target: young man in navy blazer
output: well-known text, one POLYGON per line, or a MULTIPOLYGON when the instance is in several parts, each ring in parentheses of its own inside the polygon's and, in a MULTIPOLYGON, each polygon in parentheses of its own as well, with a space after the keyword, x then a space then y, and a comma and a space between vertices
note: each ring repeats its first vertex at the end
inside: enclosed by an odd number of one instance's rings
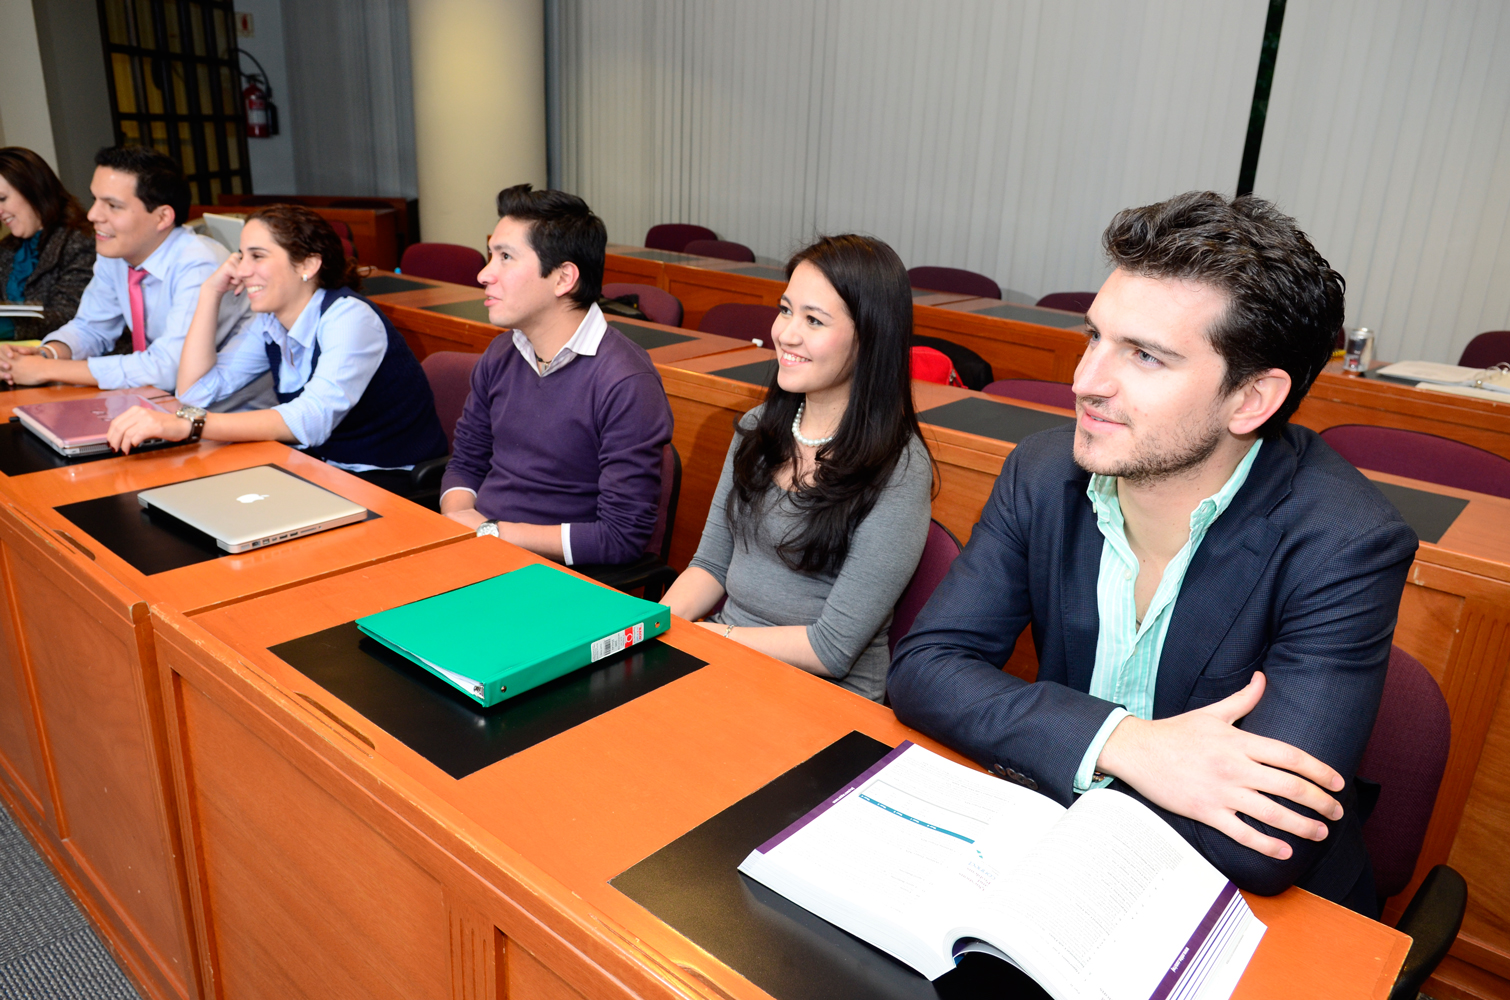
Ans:
POLYGON ((1076 423, 1027 438, 1010 455, 968 544, 894 653, 888 692, 898 717, 1006 777, 1067 804, 1078 794, 1107 784, 1143 799, 1242 889, 1273 895, 1294 884, 1373 916, 1379 907, 1355 803, 1354 776, 1378 710, 1402 588, 1418 542, 1413 532, 1369 481, 1308 430, 1287 423, 1329 355, 1343 319, 1344 283, 1291 220, 1260 199, 1197 192, 1117 214, 1102 239, 1113 270, 1088 313, 1089 340, 1075 377, 1076 423), (1031 685, 1001 670, 1023 629, 1030 625, 1039 658, 1037 681, 1031 685))

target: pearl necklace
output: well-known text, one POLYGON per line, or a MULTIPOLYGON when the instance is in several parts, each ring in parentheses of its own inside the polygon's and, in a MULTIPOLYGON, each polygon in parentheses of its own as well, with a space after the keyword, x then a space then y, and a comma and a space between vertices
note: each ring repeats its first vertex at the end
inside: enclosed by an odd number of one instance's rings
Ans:
POLYGON ((833 441, 834 435, 819 439, 810 439, 803 436, 800 431, 801 423, 805 408, 805 399, 799 406, 791 428, 793 435, 797 442, 803 446, 816 449, 833 441))

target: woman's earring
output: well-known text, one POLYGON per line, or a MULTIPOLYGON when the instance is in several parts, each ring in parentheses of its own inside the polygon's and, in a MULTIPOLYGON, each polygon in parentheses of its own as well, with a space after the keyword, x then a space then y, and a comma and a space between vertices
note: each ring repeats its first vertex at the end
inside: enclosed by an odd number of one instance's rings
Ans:
POLYGON ((301 281, 306 282, 310 279, 308 274, 303 274, 305 275, 301 275, 301 281))

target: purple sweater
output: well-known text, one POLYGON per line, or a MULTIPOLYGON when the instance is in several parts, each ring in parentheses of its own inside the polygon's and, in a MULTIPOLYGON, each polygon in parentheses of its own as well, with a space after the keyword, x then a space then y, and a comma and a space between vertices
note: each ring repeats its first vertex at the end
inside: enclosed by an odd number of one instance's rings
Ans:
POLYGON ((476 508, 489 519, 537 524, 568 524, 573 564, 623 564, 642 555, 655 524, 659 498, 663 446, 671 440, 672 417, 660 378, 646 352, 610 326, 593 356, 581 355, 544 378, 533 371, 505 333, 495 338, 472 372, 470 394, 456 427, 451 458, 441 488, 464 487, 477 492, 476 508))

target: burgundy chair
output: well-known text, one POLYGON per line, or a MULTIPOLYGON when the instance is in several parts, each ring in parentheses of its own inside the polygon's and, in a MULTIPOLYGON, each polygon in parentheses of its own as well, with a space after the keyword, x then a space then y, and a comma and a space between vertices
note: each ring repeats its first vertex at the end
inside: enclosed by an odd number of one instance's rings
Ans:
POLYGON ((1451 487, 1510 498, 1510 461, 1492 453, 1451 439, 1419 432, 1366 425, 1338 425, 1321 432, 1322 439, 1350 462, 1360 468, 1421 480, 1451 487))
POLYGON ((909 583, 895 606, 893 620, 888 633, 889 648, 893 650, 898 642, 907 634, 919 613, 962 549, 961 543, 950 531, 936 520, 931 520, 925 546, 918 565, 909 583))
POLYGON ((1085 314, 1088 310, 1096 297, 1097 292, 1056 292, 1044 296, 1035 303, 1038 307, 1055 309, 1085 314))
POLYGON ((694 240, 717 240, 717 234, 711 230, 701 226, 686 224, 662 224, 651 227, 647 232, 644 242, 644 247, 672 252, 684 252, 685 245, 694 240))
POLYGON ((679 299, 670 293, 655 286, 632 283, 609 283, 602 286, 602 296, 613 299, 628 295, 637 295, 638 309, 652 322, 673 326, 680 326, 683 318, 683 306, 679 299))
POLYGON ((1005 379, 991 382, 981 390, 986 393, 1002 397, 1017 399, 1068 409, 1075 409, 1076 396, 1069 384, 1033 379, 1005 379))
POLYGON ((996 299, 1001 299, 1001 290, 998 284, 987 276, 967 270, 947 267, 922 266, 908 269, 908 275, 911 286, 920 289, 996 299))
MULTIPOLYGON (((1373 867, 1380 902, 1405 890, 1416 866, 1450 751, 1451 722, 1447 703, 1431 674, 1414 657, 1393 646, 1379 711, 1358 769, 1360 799, 1376 787, 1378 793, 1370 812, 1365 800, 1359 811, 1366 813, 1363 834, 1373 867)), ((1413 1000, 1456 938, 1466 906, 1466 885, 1460 874, 1445 864, 1432 869, 1406 908, 1396 927, 1414 939, 1390 997, 1413 1000)))
POLYGON ((720 303, 709 309, 699 321, 698 330, 749 342, 755 342, 757 346, 772 346, 772 325, 781 311, 775 306, 740 303, 720 303))
POLYGON ((357 258, 357 253, 354 246, 353 237, 349 224, 341 220, 327 220, 338 236, 341 242, 344 256, 349 259, 357 258))
POLYGON ((675 580, 678 573, 668 565, 682 475, 682 468, 678 452, 672 444, 668 443, 663 447, 661 483, 656 522, 641 558, 631 563, 620 565, 576 565, 574 569, 604 584, 626 592, 642 588, 646 600, 658 600, 675 580))
MULTIPOLYGON (((454 431, 470 393, 470 380, 473 369, 482 356, 478 353, 456 352, 437 352, 427 355, 420 364, 430 385, 438 418, 448 440, 448 448, 454 445, 454 431)), ((450 454, 415 465, 410 474, 415 492, 410 499, 433 510, 439 510, 440 485, 450 454)))
POLYGON ((1489 331, 1478 335, 1466 346, 1460 357, 1458 365, 1475 368, 1487 368, 1500 363, 1510 362, 1510 331, 1489 331))
POLYGON ((474 248, 454 244, 420 242, 406 248, 401 259, 400 270, 405 274, 471 287, 480 287, 476 277, 486 263, 484 256, 474 248))
POLYGON ((752 250, 746 246, 737 242, 712 239, 698 239, 687 243, 682 252, 702 256, 741 262, 755 262, 756 258, 752 250))

